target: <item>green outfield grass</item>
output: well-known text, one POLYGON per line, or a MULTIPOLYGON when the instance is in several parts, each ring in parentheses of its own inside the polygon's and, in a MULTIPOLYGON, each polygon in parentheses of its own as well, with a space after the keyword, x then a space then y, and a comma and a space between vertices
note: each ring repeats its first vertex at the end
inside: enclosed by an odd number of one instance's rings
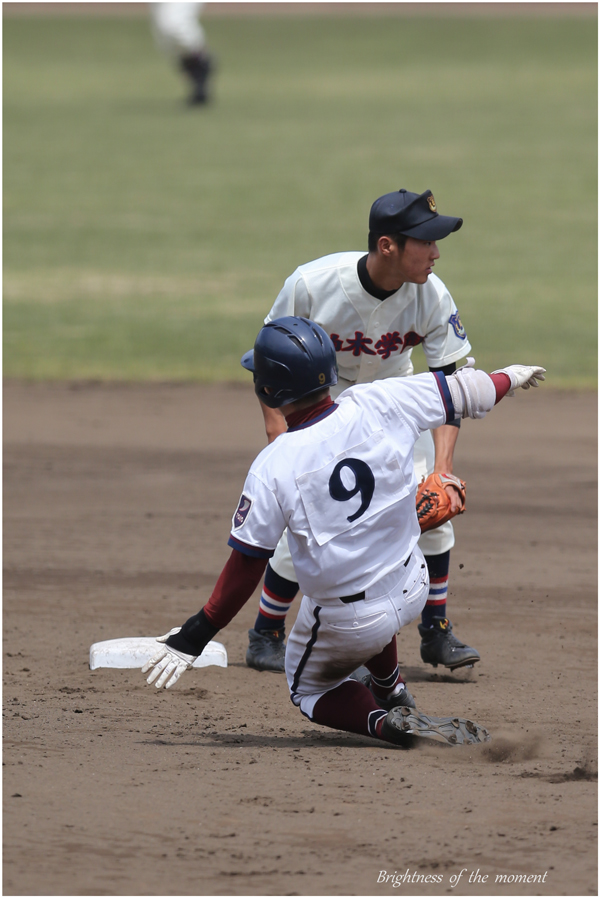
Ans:
POLYGON ((4 375, 29 378, 176 379, 247 379, 238 358, 251 344, 285 277, 302 262, 330 252, 366 248, 367 210, 378 195, 402 186, 419 191, 432 188, 441 212, 465 217, 464 228, 441 243, 437 270, 456 300, 480 366, 490 368, 515 361, 540 363, 549 369, 549 386, 592 386, 596 384, 597 284, 597 35, 595 19, 273 18, 207 19, 208 40, 219 61, 214 105, 203 110, 183 106, 184 83, 154 47, 146 19, 29 17, 4 20, 4 375))

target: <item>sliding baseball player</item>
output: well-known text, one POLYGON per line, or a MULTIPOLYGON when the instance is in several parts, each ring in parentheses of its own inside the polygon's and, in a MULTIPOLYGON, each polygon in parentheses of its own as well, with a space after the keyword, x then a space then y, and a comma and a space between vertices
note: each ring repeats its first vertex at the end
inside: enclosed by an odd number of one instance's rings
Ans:
POLYGON ((489 738, 486 728, 461 717, 432 717, 404 705, 396 651, 396 632, 420 614, 429 592, 429 575, 419 544, 420 531, 415 504, 417 484, 412 453, 419 434, 459 418, 483 418, 507 392, 538 385, 545 372, 541 367, 513 365, 489 375, 467 365, 447 377, 441 372, 387 379, 346 389, 334 403, 329 391, 337 382, 336 350, 325 330, 303 317, 280 317, 264 326, 242 364, 254 373, 255 392, 268 407, 282 409, 288 428, 261 452, 250 468, 232 523, 229 542, 232 552, 205 607, 159 640, 158 652, 142 669, 158 687, 172 687, 221 628, 226 626, 252 595, 284 531, 303 595, 286 654, 286 673, 292 701, 306 717, 319 724, 408 747, 421 737, 451 744, 483 742, 489 738), (369 687, 351 676, 363 664, 371 674, 369 687))

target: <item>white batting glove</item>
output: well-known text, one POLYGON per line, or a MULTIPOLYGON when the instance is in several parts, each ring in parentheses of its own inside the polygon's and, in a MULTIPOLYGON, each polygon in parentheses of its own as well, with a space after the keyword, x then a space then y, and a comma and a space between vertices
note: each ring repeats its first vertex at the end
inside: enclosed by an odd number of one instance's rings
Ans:
POLYGON ((511 382, 511 388, 507 395, 513 398, 515 389, 521 388, 526 390, 532 387, 538 388, 538 381, 544 381, 545 377, 546 369, 536 366, 513 365, 493 372, 495 374, 502 373, 507 374, 511 382))
MULTIPOLYGON (((147 679, 147 683, 152 684, 156 679, 155 688, 160 688, 164 685, 166 689, 171 688, 185 671, 191 668, 197 656, 187 654, 174 649, 165 644, 150 660, 145 663, 141 670, 142 673, 146 673, 152 668, 150 675, 147 679)), ((170 636, 179 632, 182 627, 176 627, 163 636, 157 638, 157 642, 164 643, 170 636)))

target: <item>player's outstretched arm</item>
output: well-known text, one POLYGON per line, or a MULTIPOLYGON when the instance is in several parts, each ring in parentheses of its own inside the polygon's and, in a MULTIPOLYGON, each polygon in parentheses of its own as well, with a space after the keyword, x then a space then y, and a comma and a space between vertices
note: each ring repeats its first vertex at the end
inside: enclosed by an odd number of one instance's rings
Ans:
POLYGON ((467 364, 446 378, 457 417, 483 418, 504 395, 514 396, 514 390, 520 388, 527 389, 531 386, 537 387, 539 381, 544 381, 546 370, 539 366, 512 365, 494 372, 490 375, 483 371, 474 368, 474 359, 468 358, 467 364))

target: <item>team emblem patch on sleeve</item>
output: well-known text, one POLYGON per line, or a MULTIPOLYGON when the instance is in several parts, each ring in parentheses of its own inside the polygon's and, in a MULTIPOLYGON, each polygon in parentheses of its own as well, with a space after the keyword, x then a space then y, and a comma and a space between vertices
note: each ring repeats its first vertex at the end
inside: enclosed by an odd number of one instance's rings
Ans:
POLYGON ((242 493, 238 507, 234 515, 233 521, 234 529, 237 529, 243 525, 251 508, 252 501, 242 493))
POLYGON ((449 319, 449 323, 452 327, 457 337, 462 340, 466 339, 466 332, 464 327, 460 319, 458 311, 451 315, 449 319))

